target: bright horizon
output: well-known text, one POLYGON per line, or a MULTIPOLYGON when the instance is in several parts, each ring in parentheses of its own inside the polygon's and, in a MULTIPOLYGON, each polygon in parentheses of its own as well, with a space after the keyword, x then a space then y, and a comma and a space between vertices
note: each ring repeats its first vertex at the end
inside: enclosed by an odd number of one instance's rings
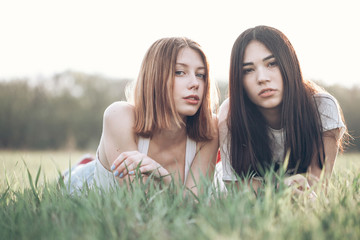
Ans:
POLYGON ((64 0, 60 1, 36 0, 31 1, 21 0, 13 0, 0 2, 0 78, 5 80, 24 77, 33 78, 40 76, 49 76, 69 70, 78 71, 90 74, 99 74, 107 77, 136 79, 143 56, 152 43, 161 37, 184 36, 196 41, 202 46, 209 59, 212 76, 215 80, 227 80, 231 48, 238 35, 248 28, 258 25, 267 25, 277 28, 287 36, 296 50, 301 66, 305 78, 320 81, 328 85, 339 84, 349 87, 360 84, 360 77, 358 73, 360 50, 360 32, 359 27, 360 17, 356 1, 344 0, 338 5, 337 1, 327 0, 312 1, 307 0, 295 2, 283 0, 265 1, 238 1, 186 0, 181 1, 157 0, 150 1, 80 0, 64 0))

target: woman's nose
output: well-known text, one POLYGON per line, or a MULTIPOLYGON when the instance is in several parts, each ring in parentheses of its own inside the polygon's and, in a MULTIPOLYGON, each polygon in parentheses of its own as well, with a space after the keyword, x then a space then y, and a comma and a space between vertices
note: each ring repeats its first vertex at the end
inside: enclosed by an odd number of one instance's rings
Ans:
POLYGON ((199 80, 195 74, 193 76, 192 74, 189 80, 190 81, 189 85, 190 90, 191 89, 195 88, 193 89, 198 89, 199 87, 199 80))
POLYGON ((264 68, 262 67, 258 69, 257 72, 257 81, 260 85, 261 84, 267 81, 270 81, 270 79, 267 69, 264 68))

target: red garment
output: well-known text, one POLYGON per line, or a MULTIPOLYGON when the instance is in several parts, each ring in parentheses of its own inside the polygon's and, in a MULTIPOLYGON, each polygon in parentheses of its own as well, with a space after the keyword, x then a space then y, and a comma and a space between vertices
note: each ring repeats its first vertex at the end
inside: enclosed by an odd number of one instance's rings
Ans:
POLYGON ((219 163, 221 160, 220 150, 219 149, 217 155, 217 159, 216 163, 219 163))

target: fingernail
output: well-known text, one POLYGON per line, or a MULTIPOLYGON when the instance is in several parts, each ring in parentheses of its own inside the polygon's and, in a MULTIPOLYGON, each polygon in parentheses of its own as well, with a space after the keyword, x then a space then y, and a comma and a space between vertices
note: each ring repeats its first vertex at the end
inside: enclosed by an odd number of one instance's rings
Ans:
POLYGON ((119 177, 122 178, 124 174, 122 172, 119 177))
POLYGON ((130 175, 134 174, 134 171, 130 171, 129 173, 130 175))
POLYGON ((115 165, 113 164, 111 167, 112 172, 115 168, 115 165))
POLYGON ((119 172, 117 171, 116 170, 114 174, 115 176, 115 177, 119 175, 119 172))

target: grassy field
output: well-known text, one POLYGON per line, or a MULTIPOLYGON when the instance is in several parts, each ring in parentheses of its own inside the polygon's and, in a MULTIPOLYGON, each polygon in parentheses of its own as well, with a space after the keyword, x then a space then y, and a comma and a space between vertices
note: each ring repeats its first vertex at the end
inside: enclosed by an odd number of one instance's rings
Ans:
POLYGON ((270 182, 260 191, 257 197, 245 187, 238 191, 229 190, 228 194, 216 191, 209 181, 203 180, 204 191, 196 199, 190 195, 186 197, 178 193, 184 190, 173 185, 162 189, 145 184, 137 185, 130 190, 122 188, 110 193, 99 194, 96 190, 86 191, 78 196, 70 196, 55 184, 59 173, 69 167, 69 161, 75 164, 84 153, 80 152, 0 152, 1 174, 0 197, 0 239, 328 239, 360 239, 360 154, 339 155, 327 193, 319 192, 317 200, 312 202, 305 197, 294 197, 289 189, 282 185, 276 190, 270 182), (37 175, 41 165, 41 170, 37 181, 37 175))
POLYGON ((31 174, 36 176, 38 170, 41 166, 41 174, 39 179, 39 183, 50 182, 58 178, 59 175, 59 171, 62 172, 67 169, 72 165, 76 163, 86 154, 94 155, 95 154, 90 152, 72 151, 67 151, 0 151, 0 190, 4 190, 7 180, 12 184, 12 188, 24 188, 29 187, 29 184, 27 170, 29 170, 31 174))

